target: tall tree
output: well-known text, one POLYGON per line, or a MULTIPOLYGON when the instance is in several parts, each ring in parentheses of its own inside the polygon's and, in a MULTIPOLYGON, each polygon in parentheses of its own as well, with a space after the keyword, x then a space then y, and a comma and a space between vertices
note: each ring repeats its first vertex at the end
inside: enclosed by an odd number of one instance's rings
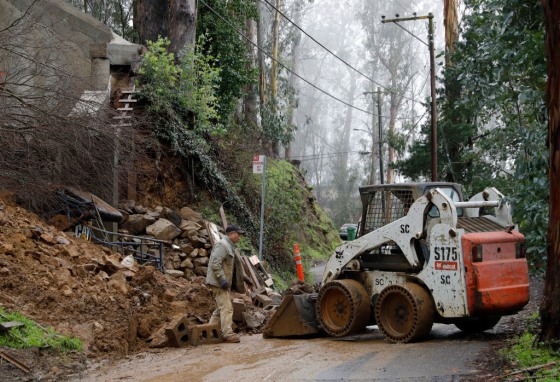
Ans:
MULTIPOLYGON (((274 116, 277 112, 277 99, 278 77, 278 67, 277 63, 279 58, 279 42, 280 36, 279 32, 280 28, 280 21, 281 17, 280 12, 281 4, 281 0, 276 0, 276 10, 272 26, 272 57, 270 81, 270 97, 271 111, 274 116)), ((275 158, 279 157, 279 142, 274 138, 271 143, 271 153, 275 158)))
POLYGON ((175 56, 179 56, 183 48, 188 45, 194 45, 196 37, 196 29, 197 11, 196 0, 170 0, 169 5, 170 14, 169 25, 169 39, 171 43, 169 49, 175 56))
MULTIPOLYGON (((457 8, 457 0, 444 0, 444 15, 445 37, 445 49, 447 53, 452 53, 454 49, 454 45, 458 38, 458 31, 457 8)), ((450 54, 446 54, 446 65, 450 65, 450 54)))
POLYGON ((168 37, 171 43, 169 48, 171 52, 177 55, 187 45, 194 45, 196 36, 196 25, 197 13, 196 0, 172 0, 168 2, 145 0, 136 0, 134 3, 134 26, 138 33, 140 43, 145 45, 149 41, 155 42, 160 37, 168 37))
POLYGON ((145 45, 150 41, 154 42, 158 40, 159 37, 167 37, 168 33, 169 11, 169 7, 167 2, 144 0, 136 0, 134 3, 134 26, 138 33, 139 37, 139 43, 145 45))
POLYGON ((548 66, 548 75, 546 91, 546 99, 549 116, 548 129, 548 142, 550 154, 549 158, 549 176, 550 198, 548 233, 548 256, 544 296, 540 311, 542 324, 541 338, 545 341, 554 343, 555 347, 559 348, 560 334, 560 200, 558 196, 560 191, 560 68, 560 2, 551 0, 542 0, 545 18, 545 26, 546 32, 545 43, 548 66))

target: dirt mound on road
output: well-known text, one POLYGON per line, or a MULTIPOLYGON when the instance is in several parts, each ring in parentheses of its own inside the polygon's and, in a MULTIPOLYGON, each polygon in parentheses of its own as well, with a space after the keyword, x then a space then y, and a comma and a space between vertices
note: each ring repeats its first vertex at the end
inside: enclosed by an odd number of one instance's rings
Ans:
POLYGON ((79 337, 83 341, 86 355, 91 358, 116 354, 122 355, 149 347, 146 341, 157 330, 179 314, 188 314, 203 320, 208 319, 215 305, 210 291, 205 285, 205 277, 196 277, 190 280, 183 278, 174 279, 151 267, 129 268, 121 264, 121 256, 103 247, 57 230, 35 215, 16 205, 6 195, 0 195, 0 306, 7 310, 21 312, 42 325, 52 327, 63 334, 79 337))

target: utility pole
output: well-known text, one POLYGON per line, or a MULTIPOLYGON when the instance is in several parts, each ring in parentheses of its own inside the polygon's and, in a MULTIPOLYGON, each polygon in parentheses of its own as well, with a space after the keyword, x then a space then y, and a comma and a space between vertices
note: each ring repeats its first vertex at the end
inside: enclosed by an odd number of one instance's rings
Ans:
POLYGON ((382 100, 381 99, 381 90, 379 86, 377 89, 377 96, 378 118, 378 123, 379 145, 379 154, 380 176, 380 184, 384 184, 383 173, 383 156, 382 141, 383 137, 382 130, 382 125, 381 104, 382 100))
POLYGON ((433 20, 434 16, 431 12, 426 16, 416 16, 415 13, 413 17, 399 18, 398 14, 396 19, 385 19, 385 16, 382 16, 382 23, 387 23, 391 22, 397 24, 401 21, 410 21, 428 19, 428 44, 414 36, 425 45, 428 46, 430 55, 430 66, 431 88, 431 180, 435 182, 437 179, 437 126, 436 103, 436 95, 435 66, 434 43, 434 29, 433 20))
MULTIPOLYGON (((378 158, 379 162, 380 184, 384 184, 383 169, 383 156, 382 141, 383 137, 382 130, 381 99, 381 91, 379 87, 378 87, 376 92, 364 92, 363 95, 371 94, 374 105, 376 101, 375 94, 377 94, 378 137, 378 148, 375 147, 375 135, 374 131, 375 119, 375 114, 372 114, 372 126, 369 132, 371 136, 372 140, 371 153, 371 159, 370 184, 375 184, 375 165, 376 155, 378 158)), ((361 129, 353 129, 356 130, 361 131, 361 129)))

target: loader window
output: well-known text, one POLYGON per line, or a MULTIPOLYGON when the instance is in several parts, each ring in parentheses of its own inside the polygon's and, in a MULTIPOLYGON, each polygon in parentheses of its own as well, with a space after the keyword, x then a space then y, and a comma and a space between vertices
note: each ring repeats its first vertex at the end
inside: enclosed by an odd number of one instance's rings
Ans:
POLYGON ((369 200, 364 228, 364 234, 372 231, 401 218, 407 214, 408 210, 413 203, 413 195, 411 190, 400 190, 391 190, 377 191, 371 194, 369 200))
MULTIPOLYGON (((440 187, 440 190, 448 197, 454 202, 458 202, 461 201, 460 196, 460 195, 454 188, 450 187, 444 188, 440 187)), ((435 205, 433 205, 430 210, 428 214, 429 217, 434 218, 438 217, 440 216, 439 211, 435 205)), ((457 216, 462 218, 463 214, 463 208, 458 208, 457 211, 457 216)))

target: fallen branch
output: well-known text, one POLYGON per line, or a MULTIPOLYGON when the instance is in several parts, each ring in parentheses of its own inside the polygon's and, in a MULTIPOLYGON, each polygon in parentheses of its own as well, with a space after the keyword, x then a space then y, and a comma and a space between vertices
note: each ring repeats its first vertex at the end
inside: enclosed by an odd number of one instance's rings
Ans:
POLYGON ((7 360, 9 362, 18 368, 26 373, 30 373, 30 368, 23 364, 13 357, 9 355, 1 350, 0 351, 0 358, 7 360))
POLYGON ((494 377, 489 381, 496 381, 503 378, 515 375, 521 374, 526 372, 530 373, 540 369, 555 365, 559 363, 560 361, 555 361, 544 364, 530 367, 529 367, 522 369, 517 370, 513 372, 499 376, 494 377))

